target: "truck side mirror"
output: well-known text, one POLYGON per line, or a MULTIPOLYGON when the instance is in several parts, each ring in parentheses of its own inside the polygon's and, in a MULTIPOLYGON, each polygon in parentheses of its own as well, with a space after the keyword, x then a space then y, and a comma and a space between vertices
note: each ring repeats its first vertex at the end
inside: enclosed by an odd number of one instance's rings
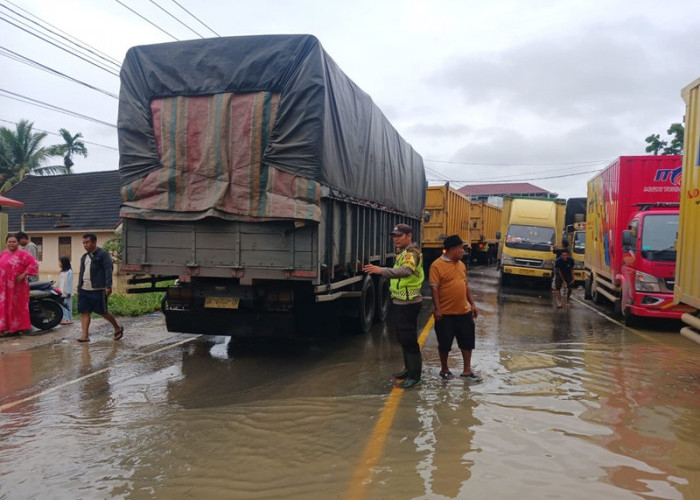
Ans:
POLYGON ((499 240, 501 239, 501 233, 500 231, 496 231, 496 239, 499 240))
POLYGON ((623 230, 622 235, 622 241, 623 251, 628 251, 636 246, 636 238, 633 232, 629 230, 623 230))
POLYGON ((425 211, 424 216, 423 215, 424 222, 429 222, 431 217, 431 213, 429 211, 425 211))

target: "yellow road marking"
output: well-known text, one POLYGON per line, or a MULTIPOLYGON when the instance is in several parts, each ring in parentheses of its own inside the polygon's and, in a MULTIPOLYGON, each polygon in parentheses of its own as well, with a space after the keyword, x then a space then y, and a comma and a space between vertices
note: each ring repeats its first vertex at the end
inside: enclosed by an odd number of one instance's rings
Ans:
POLYGON ((129 364, 169 349, 191 342, 200 337, 198 336, 183 340, 135 357, 123 362, 101 369, 81 377, 66 382, 32 395, 25 398, 0 405, 0 412, 21 404, 41 397, 95 376, 129 364))
MULTIPOLYGON (((359 500, 365 498, 366 489, 371 482, 372 469, 377 465, 383 452, 389 429, 390 429, 404 390, 394 387, 389 395, 376 424, 369 438, 363 454, 359 460, 354 473, 345 498, 349 500, 359 500)), ((432 313, 418 339, 421 351, 434 322, 432 313)))

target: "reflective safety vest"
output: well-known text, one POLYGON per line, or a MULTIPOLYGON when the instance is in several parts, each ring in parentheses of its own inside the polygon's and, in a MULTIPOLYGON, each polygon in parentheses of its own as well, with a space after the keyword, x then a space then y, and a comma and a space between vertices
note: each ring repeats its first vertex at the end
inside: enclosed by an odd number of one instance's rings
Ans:
POLYGON ((422 255, 416 246, 409 246, 397 256, 394 267, 397 268, 407 266, 413 270, 412 274, 406 277, 398 278, 391 278, 390 283, 391 298, 399 300, 409 301, 421 296, 421 289, 424 279, 424 273, 422 261, 422 255), (416 256, 418 256, 418 262, 416 262, 416 256))

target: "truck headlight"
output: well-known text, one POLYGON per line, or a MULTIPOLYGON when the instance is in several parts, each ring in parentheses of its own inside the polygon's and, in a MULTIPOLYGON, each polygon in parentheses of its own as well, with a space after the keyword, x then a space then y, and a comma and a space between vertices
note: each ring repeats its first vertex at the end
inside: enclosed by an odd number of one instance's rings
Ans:
POLYGON ((548 259, 543 261, 543 268, 546 269, 554 269, 555 259, 548 259))
POLYGON ((507 254, 503 254, 501 258, 501 265, 514 265, 514 259, 508 255, 507 254))
POLYGON ((581 270, 585 269, 585 266, 583 261, 575 261, 574 269, 581 270))
POLYGON ((661 289, 658 278, 652 275, 638 271, 636 271, 635 276, 635 290, 641 292, 660 292, 661 289))

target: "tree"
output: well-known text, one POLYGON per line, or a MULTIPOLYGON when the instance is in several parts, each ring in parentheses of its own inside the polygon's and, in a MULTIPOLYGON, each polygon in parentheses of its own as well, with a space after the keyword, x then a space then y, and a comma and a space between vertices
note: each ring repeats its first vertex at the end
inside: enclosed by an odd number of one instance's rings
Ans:
POLYGON ((79 139, 83 137, 81 133, 73 135, 67 130, 62 128, 58 131, 65 143, 63 144, 55 146, 55 154, 64 156, 64 165, 69 174, 70 172, 70 168, 75 164, 72 160, 72 155, 80 155, 87 158, 88 151, 84 143, 79 139))
POLYGON ((4 192, 31 173, 43 173, 41 164, 54 154, 51 147, 42 147, 41 143, 47 134, 43 132, 37 133, 33 132, 33 124, 25 120, 21 120, 14 131, 5 127, 0 127, 0 158, 3 177, 0 192, 4 192))
POLYGON ((661 150, 667 146, 667 142, 660 140, 660 134, 654 134, 649 136, 644 141, 649 144, 645 150, 647 153, 651 153, 657 156, 661 150))
POLYGON ((664 155, 679 155, 683 154, 684 142, 684 126, 680 123, 673 123, 666 132, 671 138, 670 146, 667 140, 660 140, 660 134, 653 134, 647 137, 645 141, 648 145, 645 150, 647 153, 651 153, 655 155, 663 154, 664 155))

